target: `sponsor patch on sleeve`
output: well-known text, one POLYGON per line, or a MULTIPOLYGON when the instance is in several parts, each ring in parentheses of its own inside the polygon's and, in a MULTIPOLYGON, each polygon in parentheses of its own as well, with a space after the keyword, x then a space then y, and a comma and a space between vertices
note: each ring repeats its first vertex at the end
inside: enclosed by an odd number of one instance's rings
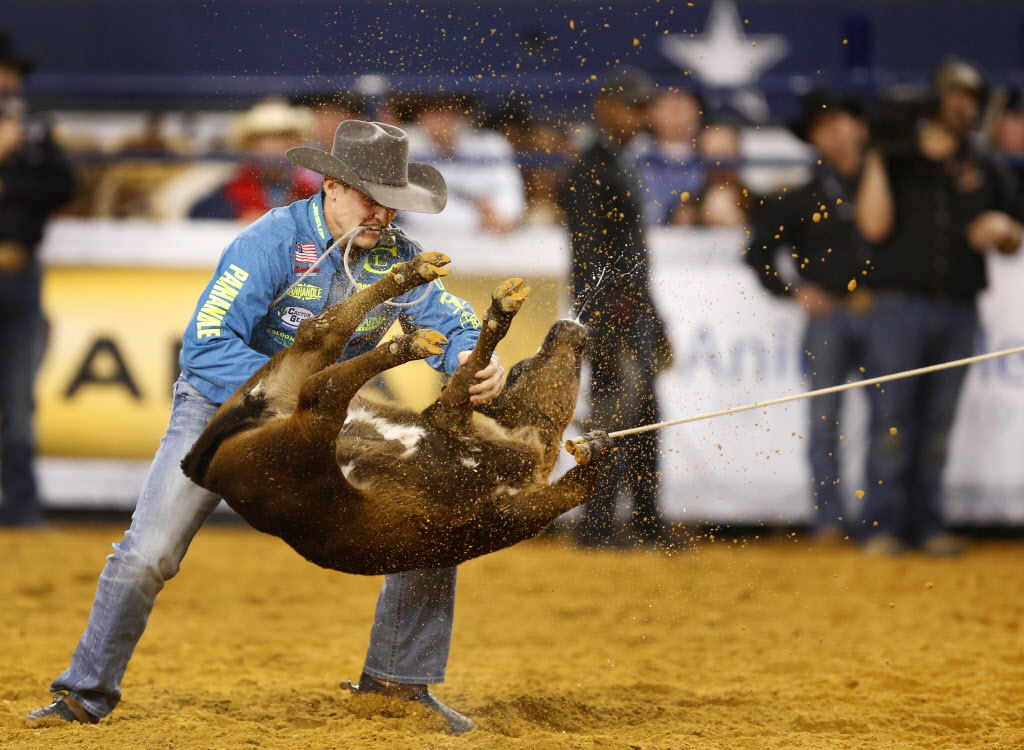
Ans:
POLYGON ((237 265, 231 264, 228 269, 219 277, 215 281, 210 293, 197 314, 196 331, 197 339, 220 336, 222 322, 244 284, 249 277, 249 273, 237 265))

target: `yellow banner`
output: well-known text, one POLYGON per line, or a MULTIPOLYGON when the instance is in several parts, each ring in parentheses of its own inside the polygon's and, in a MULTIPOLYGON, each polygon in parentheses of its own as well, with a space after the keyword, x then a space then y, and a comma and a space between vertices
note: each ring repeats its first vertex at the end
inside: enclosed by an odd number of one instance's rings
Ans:
MULTIPOLYGON (((210 270, 94 267, 50 267, 44 280, 44 305, 50 324, 49 342, 36 385, 38 431, 41 454, 55 456, 119 458, 151 458, 168 422, 171 387, 178 373, 178 354, 182 332, 208 279, 210 270)), ((554 280, 530 280, 534 292, 498 352, 506 366, 535 352, 555 315, 557 290, 554 280)), ((384 381, 389 396, 412 406, 423 407, 436 395, 441 378, 423 363, 411 363, 388 373, 384 381)), ((492 290, 501 279, 493 276, 444 280, 452 293, 470 301, 482 317, 492 290)))

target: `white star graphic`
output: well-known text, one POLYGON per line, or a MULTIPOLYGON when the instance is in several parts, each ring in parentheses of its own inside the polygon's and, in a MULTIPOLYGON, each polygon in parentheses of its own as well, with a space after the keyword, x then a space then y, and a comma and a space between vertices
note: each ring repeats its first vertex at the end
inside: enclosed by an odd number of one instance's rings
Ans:
POLYGON ((785 37, 779 34, 746 34, 735 3, 731 0, 715 0, 711 8, 703 31, 700 35, 678 34, 665 35, 661 40, 661 52, 683 70, 692 70, 707 86, 725 88, 743 88, 755 85, 762 73, 788 54, 789 44, 785 37))

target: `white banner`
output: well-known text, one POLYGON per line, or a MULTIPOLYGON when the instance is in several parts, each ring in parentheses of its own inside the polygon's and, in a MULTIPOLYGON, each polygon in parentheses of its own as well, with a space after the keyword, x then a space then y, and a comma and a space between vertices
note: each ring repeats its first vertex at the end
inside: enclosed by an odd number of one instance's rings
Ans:
MULTIPOLYGON (((799 370, 803 318, 794 305, 766 296, 739 254, 747 239, 743 231, 664 229, 652 234, 653 288, 678 356, 673 370, 661 379, 663 419, 673 419, 805 391, 799 370)), ((807 402, 802 401, 662 430, 664 499, 667 514, 676 520, 743 523, 803 521, 811 510, 807 461, 807 402)), ((1018 457, 1024 442, 1024 356, 1019 355, 973 366, 960 405, 947 473, 948 515, 954 521, 978 523, 1024 522, 1024 464, 1018 457)), ((44 245, 44 257, 50 265, 146 266, 212 268, 220 251, 240 229, 235 223, 214 221, 170 222, 61 220, 53 222, 44 245)), ((569 264, 565 235, 557 230, 531 229, 500 237, 477 235, 416 237, 425 248, 449 253, 455 274, 514 275, 529 279, 564 278, 569 264)), ((74 480, 76 466, 103 474, 104 462, 56 459, 41 464, 44 495, 58 505, 131 507, 141 479, 141 464, 110 462, 101 493, 89 491, 74 480)), ((1024 257, 993 257, 990 265, 991 289, 981 297, 983 332, 979 352, 1024 345, 1024 257)), ((862 489, 867 399, 858 391, 848 394, 842 424, 845 491, 850 501, 850 518, 856 514, 855 490, 862 489)))

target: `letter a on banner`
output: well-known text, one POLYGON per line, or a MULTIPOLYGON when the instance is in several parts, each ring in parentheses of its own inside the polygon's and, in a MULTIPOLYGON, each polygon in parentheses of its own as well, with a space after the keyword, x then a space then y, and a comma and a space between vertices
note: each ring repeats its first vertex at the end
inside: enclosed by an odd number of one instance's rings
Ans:
POLYGON ((83 386, 88 384, 103 385, 118 385, 128 390, 135 399, 142 399, 141 392, 132 378, 124 360, 115 342, 108 338, 97 338, 90 348, 77 372, 65 391, 65 398, 71 398, 83 386), (108 359, 113 366, 113 373, 105 374, 96 370, 109 369, 96 367, 97 360, 108 359))

